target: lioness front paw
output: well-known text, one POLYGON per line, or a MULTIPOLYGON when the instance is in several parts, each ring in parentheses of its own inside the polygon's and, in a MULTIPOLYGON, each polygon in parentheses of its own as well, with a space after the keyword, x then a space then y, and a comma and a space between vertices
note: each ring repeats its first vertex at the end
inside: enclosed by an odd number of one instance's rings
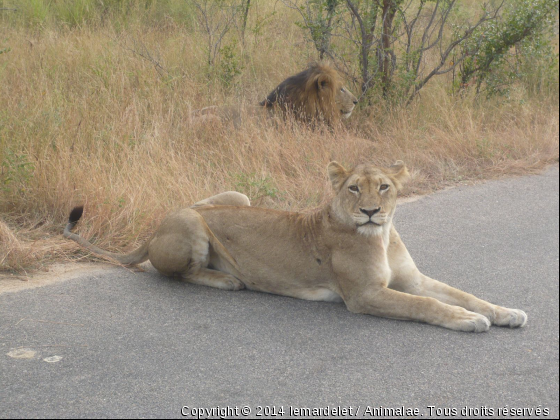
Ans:
POLYGON ((446 323, 445 327, 455 330, 459 331, 472 332, 485 332, 489 330, 491 324, 488 318, 483 315, 460 308, 453 321, 446 323))
POLYGON ((512 328, 524 327, 528 319, 527 315, 524 311, 515 309, 503 308, 498 308, 496 311, 495 318, 492 323, 499 326, 506 326, 512 328))

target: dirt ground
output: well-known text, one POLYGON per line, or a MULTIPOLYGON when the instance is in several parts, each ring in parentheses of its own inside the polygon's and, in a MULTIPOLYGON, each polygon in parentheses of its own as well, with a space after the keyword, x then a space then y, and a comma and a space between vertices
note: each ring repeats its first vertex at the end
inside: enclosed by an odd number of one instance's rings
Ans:
POLYGON ((48 267, 47 271, 36 272, 28 276, 20 275, 0 274, 0 295, 6 293, 17 292, 22 290, 40 287, 68 280, 79 276, 86 273, 90 274, 107 270, 115 265, 100 263, 88 263, 65 263, 55 264, 48 267))

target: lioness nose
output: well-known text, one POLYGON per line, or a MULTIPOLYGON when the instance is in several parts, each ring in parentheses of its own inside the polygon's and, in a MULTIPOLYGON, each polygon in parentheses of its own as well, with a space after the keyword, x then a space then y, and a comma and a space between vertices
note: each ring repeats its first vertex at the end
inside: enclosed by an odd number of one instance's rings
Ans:
POLYGON ((356 98, 355 100, 353 100, 354 105, 357 105, 358 101, 356 98))
POLYGON ((379 208, 370 210, 365 209, 361 208, 360 209, 361 212, 367 215, 371 218, 374 215, 380 211, 380 206, 379 208))

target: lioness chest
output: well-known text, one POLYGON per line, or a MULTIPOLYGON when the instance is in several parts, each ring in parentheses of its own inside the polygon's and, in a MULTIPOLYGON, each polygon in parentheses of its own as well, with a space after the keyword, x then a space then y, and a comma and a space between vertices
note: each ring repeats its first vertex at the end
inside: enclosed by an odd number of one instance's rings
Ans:
MULTIPOLYGON (((244 283, 248 289, 296 297, 311 300, 341 300, 335 289, 330 267, 331 257, 328 249, 320 243, 318 234, 302 215, 251 207, 237 207, 221 206, 217 207, 196 209, 202 216, 215 236, 224 246, 237 263, 244 283)), ((227 271, 227 267, 219 261, 210 261, 220 270, 227 271)))

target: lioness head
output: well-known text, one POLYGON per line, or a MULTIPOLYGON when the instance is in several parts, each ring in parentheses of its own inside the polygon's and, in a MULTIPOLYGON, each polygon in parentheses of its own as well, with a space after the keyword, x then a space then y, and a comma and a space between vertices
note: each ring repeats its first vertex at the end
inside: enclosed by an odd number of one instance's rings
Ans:
POLYGON ((366 235, 380 234, 383 226, 391 222, 396 206, 397 193, 409 176, 408 170, 402 161, 399 161, 389 168, 382 168, 369 164, 359 165, 351 170, 347 170, 336 162, 331 162, 328 166, 328 174, 336 194, 332 204, 332 208, 335 216, 339 221, 348 226, 355 227, 359 233, 366 235))

